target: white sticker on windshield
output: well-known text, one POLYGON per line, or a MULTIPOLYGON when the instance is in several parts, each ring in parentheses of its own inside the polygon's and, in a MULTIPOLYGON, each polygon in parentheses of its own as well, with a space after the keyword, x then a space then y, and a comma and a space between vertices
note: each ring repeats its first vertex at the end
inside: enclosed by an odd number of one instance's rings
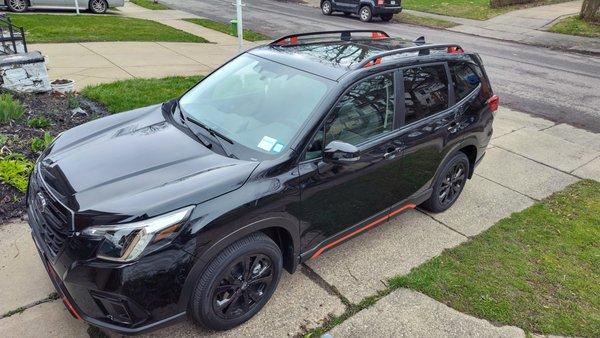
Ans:
POLYGON ((284 146, 284 145, 280 143, 276 143, 272 150, 274 152, 280 153, 284 146))
POLYGON ((277 142, 277 140, 268 136, 264 136, 257 146, 257 147, 266 151, 271 151, 271 150, 277 142))

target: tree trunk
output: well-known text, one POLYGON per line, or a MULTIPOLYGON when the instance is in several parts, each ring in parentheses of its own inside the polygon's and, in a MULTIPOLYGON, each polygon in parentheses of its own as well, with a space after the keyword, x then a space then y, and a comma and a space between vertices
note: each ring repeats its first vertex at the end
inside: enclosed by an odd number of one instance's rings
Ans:
POLYGON ((580 13, 580 17, 584 20, 589 22, 600 23, 600 0, 584 0, 582 6, 581 12, 580 13))

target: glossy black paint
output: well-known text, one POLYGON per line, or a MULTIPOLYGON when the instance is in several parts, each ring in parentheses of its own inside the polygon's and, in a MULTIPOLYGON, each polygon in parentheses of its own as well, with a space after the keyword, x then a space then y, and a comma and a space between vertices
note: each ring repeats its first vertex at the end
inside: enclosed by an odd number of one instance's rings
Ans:
POLYGON ((28 202, 29 221, 42 258, 56 275, 53 281, 62 294, 73 303, 80 315, 91 324, 128 334, 147 331, 185 317, 190 295, 205 265, 221 250, 233 242, 255 231, 263 231, 277 242, 284 254, 284 267, 290 272, 322 246, 408 203, 419 204, 429 197, 431 185, 442 162, 455 151, 465 151, 474 164, 480 161, 491 136, 493 115, 485 103, 492 94, 487 77, 479 87, 460 102, 454 102, 454 93, 450 89, 451 105, 447 110, 410 125, 403 125, 404 107, 401 95, 396 95, 396 129, 359 147, 360 161, 342 165, 324 161, 320 158, 304 161, 304 154, 314 135, 322 129, 328 114, 340 96, 358 81, 383 72, 393 72, 398 94, 404 67, 435 63, 444 65, 451 59, 482 64, 476 54, 452 54, 440 53, 399 57, 373 67, 355 69, 355 65, 378 52, 413 45, 405 40, 384 39, 316 44, 286 47, 266 46, 253 49, 249 53, 313 73, 336 82, 334 88, 306 123, 302 133, 290 143, 290 149, 276 157, 259 162, 240 160, 224 156, 202 146, 174 117, 175 102, 140 109, 97 120, 65 132, 42 156, 32 174, 28 202), (147 219, 188 205, 197 205, 188 221, 173 241, 129 263, 108 262, 94 257, 99 243, 79 235, 80 230, 91 225, 115 224, 147 219), (58 209, 63 205, 72 218, 71 227, 64 230, 64 244, 57 254, 51 251, 42 224, 45 216, 35 201, 38 191, 55 200, 58 209), (106 308, 115 303, 124 305, 130 320, 124 320, 106 308), (350 57, 339 57, 349 50, 358 51, 350 57))

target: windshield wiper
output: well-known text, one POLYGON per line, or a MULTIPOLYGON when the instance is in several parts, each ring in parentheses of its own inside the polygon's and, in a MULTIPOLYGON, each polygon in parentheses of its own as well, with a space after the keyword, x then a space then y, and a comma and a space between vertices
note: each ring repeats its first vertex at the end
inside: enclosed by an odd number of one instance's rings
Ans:
POLYGON ((190 116, 187 116, 186 119, 196 125, 206 130, 207 131, 214 137, 216 136, 226 141, 231 144, 235 144, 234 143, 231 139, 217 131, 209 127, 205 124, 201 122, 190 116))
POLYGON ((184 115, 185 120, 190 122, 205 130, 216 140, 220 147, 227 156, 233 158, 237 158, 235 155, 228 151, 228 150, 219 139, 220 138, 226 141, 231 144, 235 144, 232 140, 201 122, 188 115, 184 115))
MULTIPOLYGON (((212 148, 212 143, 203 137, 201 137, 196 133, 188 126, 186 121, 187 121, 184 115, 182 110, 178 108, 182 124, 192 133, 201 144, 210 149, 212 148)), ((178 101, 177 103, 177 108, 178 106, 178 101)))

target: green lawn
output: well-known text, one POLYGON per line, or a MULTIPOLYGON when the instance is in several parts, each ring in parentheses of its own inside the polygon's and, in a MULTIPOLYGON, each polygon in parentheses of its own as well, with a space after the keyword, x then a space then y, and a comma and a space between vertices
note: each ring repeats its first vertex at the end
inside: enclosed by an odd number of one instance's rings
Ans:
POLYGON ((406 13, 395 14, 393 21, 397 22, 423 26, 435 28, 449 28, 457 26, 459 24, 452 22, 448 21, 434 18, 425 17, 413 15, 406 13))
POLYGON ((487 231, 464 244, 448 251, 411 271, 409 275, 395 278, 390 281, 391 288, 406 287, 420 291, 460 311, 498 323, 517 326, 529 332, 573 336, 600 337, 600 182, 588 180, 579 182, 556 194, 544 201, 501 221, 487 231))
POLYGON ((103 41, 165 41, 188 42, 208 42, 202 38, 153 21, 140 19, 106 15, 99 16, 83 15, 69 15, 27 14, 23 15, 15 14, 9 14, 15 25, 25 27, 28 43, 84 42, 103 41))
POLYGON ((156 3, 152 0, 129 0, 133 3, 137 5, 148 9, 155 10, 164 10, 169 9, 169 7, 161 3, 156 3))
POLYGON ((158 79, 134 79, 87 87, 83 89, 82 94, 106 106, 110 113, 116 113, 150 105, 166 101, 178 97, 202 79, 202 76, 192 76, 190 77, 170 77, 158 79))
MULTIPOLYGON (((227 34, 231 33, 230 32, 230 25, 221 23, 206 19, 200 19, 197 18, 193 19, 185 19, 185 21, 191 22, 205 27, 211 29, 227 34)), ((251 41, 251 42, 258 41, 270 40, 271 38, 267 36, 249 29, 244 29, 244 40, 251 41)))
POLYGON ((485 20, 498 15, 514 10, 533 6, 564 2, 569 0, 541 0, 535 3, 531 4, 516 5, 499 8, 490 8, 490 0, 446 0, 442 1, 438 0, 402 0, 403 8, 413 10, 451 16, 467 18, 479 20, 485 20))
POLYGON ((552 32, 573 35, 584 36, 589 37, 600 38, 600 25, 591 24, 583 20, 576 16, 572 16, 574 17, 569 17, 562 20, 557 23, 550 28, 551 33, 552 32))

